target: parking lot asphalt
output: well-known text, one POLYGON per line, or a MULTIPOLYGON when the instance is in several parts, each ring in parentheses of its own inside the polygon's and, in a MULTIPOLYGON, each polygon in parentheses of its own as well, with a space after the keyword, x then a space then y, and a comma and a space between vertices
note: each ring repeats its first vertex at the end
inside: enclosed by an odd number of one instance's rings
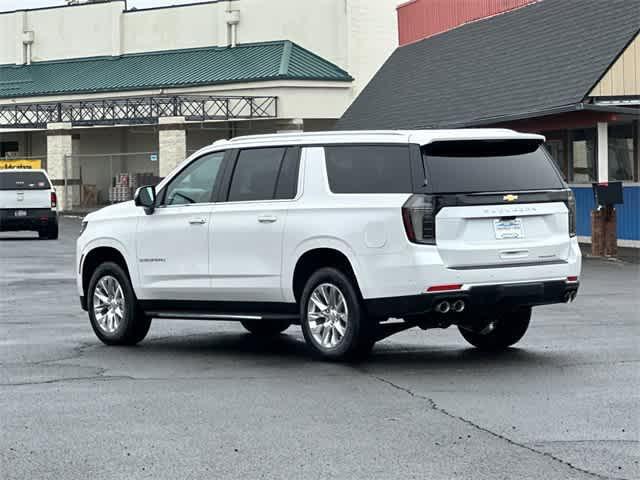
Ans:
POLYGON ((254 339, 235 323, 155 320, 146 341, 133 348, 106 347, 95 338, 85 313, 80 309, 74 282, 74 246, 81 221, 63 217, 59 241, 38 241, 33 234, 0 234, 0 479, 211 479, 216 478, 337 479, 547 479, 640 478, 640 268, 637 264, 585 259, 580 295, 574 304, 536 308, 529 332, 516 348, 495 356, 470 349, 455 329, 422 332, 415 328, 379 343, 368 361, 355 365, 330 364, 309 359, 299 327, 292 327, 275 340, 254 339))

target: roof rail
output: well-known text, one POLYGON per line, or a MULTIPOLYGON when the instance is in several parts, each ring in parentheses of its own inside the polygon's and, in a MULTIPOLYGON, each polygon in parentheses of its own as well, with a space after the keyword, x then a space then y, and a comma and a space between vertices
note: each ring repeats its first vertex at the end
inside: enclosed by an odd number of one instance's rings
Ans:
POLYGON ((330 131, 308 132, 292 132, 268 134, 247 135, 235 137, 228 141, 234 143, 232 142, 251 140, 281 139, 305 137, 332 136, 353 136, 376 135, 376 136, 385 135, 399 136, 406 135, 406 132, 394 130, 357 130, 353 131, 330 131))

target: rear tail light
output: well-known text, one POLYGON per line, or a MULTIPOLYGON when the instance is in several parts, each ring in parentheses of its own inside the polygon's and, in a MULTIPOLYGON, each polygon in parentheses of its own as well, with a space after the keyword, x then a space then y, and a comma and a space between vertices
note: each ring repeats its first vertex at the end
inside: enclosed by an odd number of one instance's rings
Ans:
POLYGON ((56 208, 57 206, 57 195, 53 190, 51 193, 51 208, 56 208))
POLYGON ((412 195, 402 207, 402 216, 405 229, 409 241, 414 243, 435 245, 436 241, 435 212, 435 206, 434 197, 427 195, 412 195))
POLYGON ((574 194, 572 190, 568 190, 568 197, 566 203, 568 210, 569 233, 571 237, 576 236, 576 203, 574 194))
POLYGON ((567 282, 577 282, 578 280, 578 276, 568 276, 567 278, 567 282))

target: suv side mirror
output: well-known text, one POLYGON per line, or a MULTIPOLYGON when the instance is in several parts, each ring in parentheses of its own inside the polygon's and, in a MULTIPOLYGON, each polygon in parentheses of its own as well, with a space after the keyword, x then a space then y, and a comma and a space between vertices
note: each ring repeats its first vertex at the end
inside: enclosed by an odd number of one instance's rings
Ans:
POLYGON ((142 207, 145 209, 145 213, 152 214, 155 208, 156 195, 155 186, 144 186, 138 188, 135 193, 134 198, 134 202, 136 206, 142 207))

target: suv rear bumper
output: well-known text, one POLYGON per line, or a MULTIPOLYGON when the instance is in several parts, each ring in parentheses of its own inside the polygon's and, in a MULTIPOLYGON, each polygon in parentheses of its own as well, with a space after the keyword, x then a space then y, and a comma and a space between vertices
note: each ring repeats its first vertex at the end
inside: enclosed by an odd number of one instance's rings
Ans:
POLYGON ((365 299, 366 308, 371 315, 385 317, 396 317, 401 318, 407 315, 417 315, 433 312, 437 304, 442 301, 465 300, 466 308, 470 310, 489 307, 530 306, 560 303, 565 303, 567 294, 576 293, 579 287, 579 282, 569 282, 560 280, 548 281, 506 284, 473 286, 465 290, 433 293, 396 297, 365 299))
POLYGON ((56 211, 50 209, 17 209, 0 209, 0 231, 17 231, 28 230, 35 231, 45 229, 51 226, 56 225, 58 220, 56 211), (26 210, 26 216, 16 217, 15 210, 26 210))

